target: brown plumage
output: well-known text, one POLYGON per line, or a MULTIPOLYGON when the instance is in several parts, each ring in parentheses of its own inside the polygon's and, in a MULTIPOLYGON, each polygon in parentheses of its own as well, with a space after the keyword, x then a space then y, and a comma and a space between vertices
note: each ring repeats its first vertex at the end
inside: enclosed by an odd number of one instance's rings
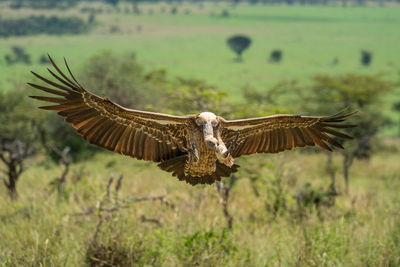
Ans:
POLYGON ((333 129, 354 127, 351 125, 337 124, 352 114, 317 117, 294 115, 278 115, 259 118, 228 121, 209 112, 185 116, 176 116, 130 109, 125 108, 107 99, 95 95, 84 89, 74 77, 65 61, 66 67, 70 76, 66 76, 49 56, 49 58, 56 72, 49 70, 50 74, 58 81, 54 82, 32 72, 38 78, 48 85, 44 86, 28 83, 35 88, 50 93, 54 97, 36 96, 30 96, 38 100, 55 103, 55 105, 39 107, 42 109, 55 111, 74 127, 79 135, 93 144, 111 151, 136 158, 159 163, 160 168, 193 185, 200 183, 210 184, 237 171, 239 166, 233 163, 235 158, 256 153, 274 153, 299 147, 318 145, 323 148, 331 151, 331 147, 343 148, 340 143, 334 140, 331 136, 350 138, 350 136, 333 129))

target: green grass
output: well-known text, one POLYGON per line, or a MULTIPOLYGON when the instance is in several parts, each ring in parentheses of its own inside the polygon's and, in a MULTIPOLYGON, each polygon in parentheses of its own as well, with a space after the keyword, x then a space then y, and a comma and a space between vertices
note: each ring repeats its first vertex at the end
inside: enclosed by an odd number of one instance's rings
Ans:
MULTIPOLYGON (((399 82, 400 54, 397 50, 400 42, 400 8, 386 7, 324 7, 302 6, 290 7, 286 6, 240 5, 234 8, 226 4, 207 4, 200 10, 198 5, 186 4, 179 8, 178 15, 169 14, 170 6, 164 5, 141 4, 142 15, 117 13, 108 7, 111 12, 96 15, 97 26, 89 34, 70 36, 43 36, 15 37, 1 40, 0 51, 0 90, 9 90, 12 86, 12 80, 31 80, 30 69, 41 73, 45 72, 45 66, 36 64, 40 56, 49 53, 59 62, 66 57, 79 80, 79 72, 88 58, 105 50, 109 50, 115 53, 136 53, 139 62, 143 64, 147 70, 166 69, 170 78, 179 77, 203 79, 208 83, 228 92, 232 101, 242 101, 241 88, 252 87, 264 92, 282 80, 298 80, 305 89, 310 82, 310 78, 317 74, 374 73, 380 73, 387 79, 399 82), (235 62, 235 55, 226 44, 226 39, 234 34, 245 34, 251 37, 252 43, 249 49, 244 52, 244 61, 240 63, 235 62), (32 57, 34 64, 29 66, 19 64, 8 66, 1 57, 10 51, 12 45, 22 45, 32 57), (368 67, 360 66, 360 50, 370 50, 373 54, 373 63, 368 67), (283 53, 283 61, 277 65, 268 63, 269 52, 274 49, 281 49, 283 53), (218 15, 223 11, 228 9, 230 16, 224 19, 218 15), (111 26, 117 26, 121 32, 110 34, 111 26), (166 7, 166 13, 161 13, 161 6, 166 7), (189 15, 183 13, 187 9, 192 10, 189 15), (154 11, 153 15, 147 14, 150 9, 154 11), (338 64, 331 64, 336 57, 338 64), (142 30, 137 30, 139 24, 142 30)), ((400 92, 399 87, 385 98, 386 105, 382 111, 396 122, 399 116, 391 109, 394 103, 400 101, 400 92)), ((80 8, 89 4, 82 4, 77 8, 64 12, 48 10, 48 14, 88 16, 79 12, 80 8)), ((29 10, 15 11, 4 9, 0 14, 4 16, 24 16, 33 12, 29 10)), ((288 105, 287 96, 281 96, 282 105, 288 105)), ((108 6, 95 4, 104 9, 108 6)), ((396 130, 390 130, 390 135, 394 134, 396 130)), ((36 15, 42 11, 33 11, 36 15)), ((121 6, 122 10, 127 6, 121 6)))
MULTIPOLYGON (((247 6, 241 5, 235 8, 222 4, 216 6, 209 4, 199 11, 198 5, 188 5, 179 9, 178 14, 160 13, 160 6, 142 4, 143 14, 138 15, 119 13, 101 14, 96 16, 99 26, 89 34, 76 36, 37 36, 2 39, 0 55, 7 53, 11 45, 23 45, 35 60, 42 54, 49 53, 59 60, 64 56, 68 58, 74 69, 80 68, 85 59, 105 49, 120 53, 129 52, 137 53, 138 58, 148 69, 166 68, 171 77, 177 76, 201 78, 222 89, 230 91, 233 99, 240 99, 239 89, 246 85, 251 85, 263 91, 282 79, 295 79, 305 81, 317 73, 334 74, 352 72, 370 73, 383 72, 388 73, 388 77, 393 79, 400 63, 400 54, 396 51, 400 40, 400 33, 397 29, 400 24, 400 9, 381 7, 353 7, 349 8, 333 7, 317 7, 247 6), (226 39, 233 34, 246 34, 251 37, 253 42, 249 50, 244 53, 244 62, 238 64, 234 60, 235 56, 226 45, 226 39), (374 56, 372 65, 367 68, 359 65, 360 53, 364 49, 370 50, 374 56), (271 49, 283 49, 283 62, 279 64, 269 64, 267 60, 271 49), (121 28, 121 33, 109 34, 110 24, 121 28), (215 16, 225 9, 229 10, 230 16, 225 18, 215 16), (193 12, 189 16, 182 12, 187 8, 193 12), (331 65, 335 57, 339 60, 339 64, 331 65), (146 10, 154 9, 154 14, 150 16, 146 10), (137 31, 138 24, 142 26, 142 32, 137 31)), ((0 66, 0 76, 3 88, 9 88, 8 78, 26 74, 30 69, 43 70, 41 66, 6 66, 4 60, 0 66)))
POLYGON ((278 155, 249 157, 239 162, 243 168, 237 177, 242 177, 231 193, 229 208, 234 219, 233 232, 228 232, 215 186, 190 186, 159 170, 154 165, 107 153, 97 155, 93 160, 72 165, 63 197, 59 198, 55 192, 51 193, 49 182, 61 172, 61 168, 43 159, 37 158, 28 164, 29 168, 22 176, 18 184, 19 200, 13 203, 9 202, 4 187, 0 187, 0 265, 11 266, 41 265, 46 266, 72 266, 81 265, 89 255, 111 259, 110 252, 115 258, 148 266, 186 266, 196 264, 203 266, 277 266, 280 261, 282 266, 395 266, 400 264, 399 252, 400 228, 398 220, 400 206, 398 152, 376 154, 370 161, 357 161, 351 170, 350 191, 348 195, 343 194, 343 181, 340 174, 340 158, 337 154, 333 161, 338 168, 337 185, 341 194, 332 208, 321 207, 321 215, 317 216, 315 208, 308 209, 303 219, 297 216, 297 206, 294 196, 307 181, 316 189, 326 189, 330 180, 322 167, 325 161, 324 155, 287 152, 278 155), (106 215, 95 246, 90 246, 98 220, 96 213, 85 216, 72 215, 98 204, 105 192, 108 178, 111 172, 116 174, 123 173, 124 178, 118 198, 123 199, 133 196, 166 195, 166 199, 175 205, 174 210, 157 201, 133 203, 108 217, 106 215), (265 205, 273 200, 273 179, 281 173, 283 193, 287 203, 275 217, 265 205), (245 170, 246 168, 263 179, 267 184, 259 186, 260 197, 255 196, 245 170), (142 215, 160 220, 162 226, 139 221, 142 215), (84 166, 84 175, 78 180, 74 174, 84 166))
MULTIPOLYGON (((97 154, 92 160, 73 164, 62 197, 51 191, 49 183, 62 172, 61 167, 40 156, 30 161, 18 184, 19 200, 10 203, 4 186, 0 186, 0 266, 79 266, 98 257, 112 261, 118 259, 142 266, 400 266, 399 181, 399 140, 394 140, 386 145, 391 151, 381 150, 368 161, 356 161, 351 170, 349 195, 344 194, 340 155, 335 155, 337 187, 341 193, 333 207, 321 207, 320 216, 314 207, 307 209, 305 218, 299 218, 295 196, 305 183, 311 183, 314 190, 325 191, 329 184, 329 176, 324 172, 325 154, 289 152, 273 155, 248 157, 238 162, 243 167, 238 175, 240 179, 231 193, 229 208, 234 219, 233 232, 227 231, 219 197, 214 186, 190 186, 159 170, 155 165, 108 153, 97 154), (119 198, 163 195, 176 206, 174 210, 157 201, 134 203, 105 218, 96 244, 92 242, 99 218, 96 213, 85 216, 73 215, 98 204, 104 194, 110 173, 125 174, 119 198), (286 202, 275 216, 271 209, 277 202, 276 178, 282 177, 282 197, 286 202), (248 173, 261 177, 265 184, 258 184, 260 196, 255 197, 248 173), (159 220, 162 226, 140 221, 142 215, 159 220), (77 174, 82 167, 84 171, 80 178, 77 174)), ((327 7, 240 6, 233 8, 223 4, 206 4, 202 10, 196 5, 184 5, 176 15, 160 14, 160 6, 143 4, 144 15, 108 13, 95 16, 99 24, 90 34, 75 36, 36 36, 0 39, 0 56, 8 53, 11 45, 23 45, 36 63, 41 54, 50 53, 59 63, 64 55, 76 73, 88 58, 102 50, 110 50, 116 53, 136 52, 140 62, 148 69, 165 68, 171 78, 177 76, 200 78, 230 92, 232 100, 241 100, 240 87, 250 85, 263 91, 282 79, 297 79, 306 85, 308 78, 318 73, 333 74, 352 72, 370 73, 385 72, 390 80, 398 79, 395 73, 399 67, 400 55, 397 50, 400 42, 400 9, 375 7, 351 8, 327 7), (235 56, 226 45, 226 38, 235 33, 244 33, 252 38, 253 44, 244 55, 244 60, 241 64, 234 61, 235 56), (374 58, 371 67, 361 67, 359 63, 359 51, 365 48, 373 52, 374 58), (283 62, 279 64, 267 64, 268 53, 275 48, 283 49, 283 62), (223 9, 228 9, 231 16, 227 18, 216 18, 223 9), (117 25, 122 32, 109 34, 110 25, 117 25), (192 10, 190 15, 182 14, 185 8, 192 10), (153 15, 146 14, 149 8, 155 9, 153 15), (340 64, 330 64, 336 56, 340 64), (137 25, 142 25, 142 32, 137 31, 137 25)), ((44 73, 45 66, 36 64, 7 66, 0 60, 0 90, 9 90, 13 79, 29 81, 29 69, 44 73)), ((0 9, 0 16, 21 16, 40 11, 0 9)), ((390 109, 389 104, 400 98, 398 90, 387 98, 386 110, 390 109)), ((70 10, 62 13, 69 15, 77 14, 77 10, 70 10)), ((59 15, 61 11, 48 11, 59 15)))

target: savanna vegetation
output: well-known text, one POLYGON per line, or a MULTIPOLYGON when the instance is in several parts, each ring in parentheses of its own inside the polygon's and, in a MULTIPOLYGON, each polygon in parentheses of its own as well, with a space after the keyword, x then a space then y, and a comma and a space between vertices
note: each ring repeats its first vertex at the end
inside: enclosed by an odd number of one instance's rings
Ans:
POLYGON ((42 34, 77 34, 85 32, 89 26, 86 22, 81 19, 77 17, 60 18, 55 16, 48 17, 42 16, 30 16, 26 18, 14 19, 0 19, 0 36, 4 37, 15 36, 42 34))
MULTIPOLYGON (((80 17, 84 25, 91 25, 83 32, 52 32, 44 30, 38 35, 29 31, 18 37, 9 36, 0 40, 0 75, 3 79, 0 93, 0 265, 7 266, 400 266, 400 206, 399 79, 400 59, 395 52, 400 39, 397 29, 399 9, 395 8, 298 6, 294 7, 236 3, 158 3, 111 1, 78 3, 74 1, 0 1, 0 20, 21 21, 35 16, 80 17), (358 112, 348 120, 359 127, 344 130, 353 140, 340 143, 346 148, 329 153, 317 148, 307 148, 275 154, 246 156, 239 160, 240 172, 212 186, 190 186, 161 171, 153 164, 106 152, 86 143, 57 115, 37 109, 40 104, 26 96, 38 94, 25 84, 34 80, 28 69, 43 74, 49 63, 45 53, 50 53, 59 64, 65 56, 81 84, 93 92, 128 107, 180 115, 208 110, 228 119, 261 116, 277 113, 301 113, 328 115, 342 110, 358 112)), ((355 2, 351 5, 373 5, 373 2, 355 2)))

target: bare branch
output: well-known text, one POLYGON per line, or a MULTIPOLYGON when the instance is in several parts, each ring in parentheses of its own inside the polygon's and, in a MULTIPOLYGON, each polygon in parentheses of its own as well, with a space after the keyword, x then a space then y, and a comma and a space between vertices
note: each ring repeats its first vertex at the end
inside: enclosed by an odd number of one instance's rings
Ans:
POLYGON ((224 215, 227 221, 229 231, 230 229, 231 231, 233 224, 233 218, 229 212, 228 207, 229 198, 230 194, 230 191, 236 182, 238 178, 235 176, 233 174, 230 181, 228 185, 222 181, 216 183, 217 190, 219 194, 221 203, 222 205, 224 215))
POLYGON ((140 218, 141 222, 148 222, 157 224, 157 226, 161 227, 162 225, 160 221, 161 220, 159 220, 155 218, 148 218, 144 215, 143 214, 140 218))
POLYGON ((169 201, 168 201, 164 195, 160 196, 151 196, 137 197, 133 197, 127 198, 124 200, 122 200, 122 202, 127 203, 135 202, 148 201, 154 201, 158 200, 159 201, 167 206, 172 209, 175 209, 175 205, 169 201))
POLYGON ((8 177, 8 181, 5 181, 4 178, 2 179, 9 192, 11 197, 15 199, 17 195, 16 187, 17 181, 24 170, 24 163, 25 159, 33 155, 37 151, 30 148, 29 143, 25 143, 18 139, 8 139, 0 138, 0 159, 3 161, 7 168, 5 172, 8 177))
MULTIPOLYGON (((107 218, 111 218, 111 214, 119 211, 124 208, 129 208, 132 206, 130 204, 135 202, 150 201, 159 201, 164 204, 171 208, 175 208, 175 206, 167 200, 166 201, 165 196, 154 196, 134 197, 130 197, 125 199, 119 200, 118 197, 118 193, 122 185, 123 174, 121 174, 118 179, 119 180, 114 180, 114 174, 112 173, 107 183, 106 190, 101 199, 96 206, 91 206, 87 208, 81 209, 84 211, 71 214, 73 216, 87 216, 93 214, 97 214, 97 222, 95 231, 93 237, 93 242, 97 242, 98 236, 100 234, 102 225, 107 218), (112 186, 114 181, 115 181, 114 192, 112 190, 112 186), (111 198, 112 193, 114 193, 115 199, 111 198)), ((156 218, 147 218, 144 214, 140 218, 141 222, 148 222, 156 224, 158 226, 162 226, 160 220, 156 218)))
POLYGON ((115 202, 118 202, 118 194, 120 189, 122 185, 123 174, 122 173, 119 177, 115 186, 115 194, 114 199, 115 197, 115 202))
POLYGON ((7 158, 5 158, 3 153, 0 153, 0 158, 7 166, 9 163, 10 162, 5 159, 7 158))
POLYGON ((107 192, 106 190, 107 194, 107 198, 110 199, 111 193, 111 186, 113 182, 114 178, 114 173, 111 173, 107 186, 107 192))
POLYGON ((1 175, 1 179, 2 179, 4 184, 6 187, 7 188, 11 187, 10 186, 6 179, 2 176, 1 175))
MULTIPOLYGON (((52 185, 56 185, 57 186, 57 190, 60 195, 63 190, 63 187, 66 182, 66 178, 69 172, 69 168, 72 161, 72 157, 69 154, 70 150, 71 151, 70 147, 66 146, 63 150, 58 149, 56 146, 52 146, 51 150, 55 153, 60 157, 59 164, 60 164, 64 165, 64 169, 59 178, 55 178, 51 183, 52 185)), ((50 149, 50 147, 47 146, 46 148, 50 149)))
POLYGON ((116 194, 120 189, 122 184, 123 174, 121 174, 118 179, 117 182, 116 186, 115 187, 116 194))

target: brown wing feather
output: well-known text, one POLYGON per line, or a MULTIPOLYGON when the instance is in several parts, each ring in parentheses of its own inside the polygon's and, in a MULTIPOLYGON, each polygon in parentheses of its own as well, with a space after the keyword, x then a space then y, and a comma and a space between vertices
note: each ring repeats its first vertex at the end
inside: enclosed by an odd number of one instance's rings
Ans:
POLYGON ((185 141, 179 131, 184 131, 190 121, 191 116, 183 117, 173 116, 157 113, 127 109, 114 103, 109 100, 101 98, 87 91, 80 85, 72 74, 65 60, 65 63, 71 78, 68 78, 58 67, 50 57, 49 58, 57 73, 49 70, 50 73, 58 82, 51 81, 33 72, 35 76, 53 88, 29 83, 33 87, 57 97, 39 96, 30 96, 33 98, 42 101, 54 103, 57 105, 40 107, 41 109, 58 111, 59 114, 76 129, 78 134, 91 143, 114 152, 149 161, 159 162, 183 154, 184 152, 185 141))
POLYGON ((293 115, 278 115, 260 118, 237 120, 232 121, 222 120, 222 138, 228 147, 236 148, 231 152, 233 157, 237 157, 257 153, 276 153, 286 150, 290 150, 296 147, 312 146, 316 145, 332 152, 332 147, 343 148, 342 145, 335 140, 331 136, 349 139, 352 137, 333 129, 355 127, 355 125, 342 124, 338 124, 354 113, 330 116, 324 117, 316 117, 293 115))

